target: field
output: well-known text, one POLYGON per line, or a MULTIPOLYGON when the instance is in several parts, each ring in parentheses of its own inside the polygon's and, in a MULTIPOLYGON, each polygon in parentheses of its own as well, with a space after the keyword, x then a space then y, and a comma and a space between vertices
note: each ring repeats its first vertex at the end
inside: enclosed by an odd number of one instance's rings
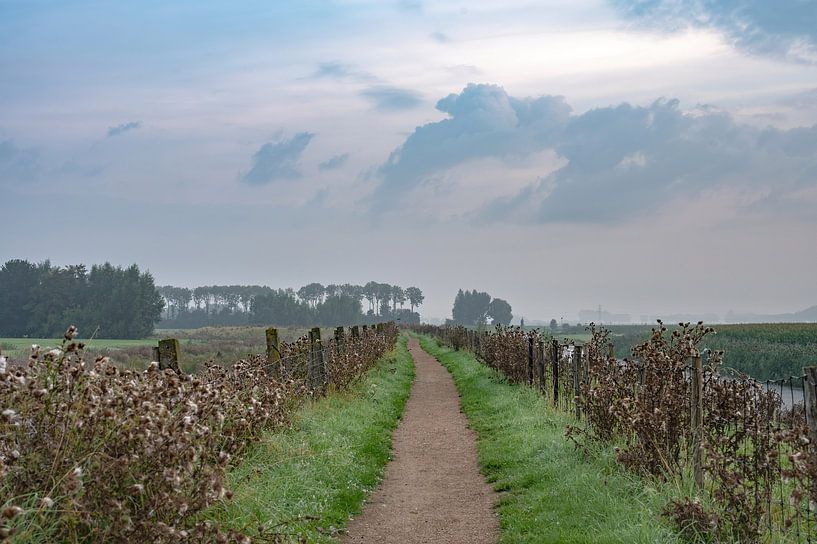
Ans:
MULTIPOLYGON (((724 351, 723 367, 748 374, 758 380, 777 379, 803 375, 803 367, 817 365, 817 323, 787 324, 750 324, 714 325, 716 333, 706 339, 702 347, 711 349, 724 351)), ((617 356, 622 358, 629 355, 633 347, 647 340, 652 327, 645 325, 615 325, 609 327, 617 356)))
MULTIPOLYGON (((152 347, 156 346, 159 339, 168 338, 177 338, 180 343, 182 368, 187 372, 194 372, 204 364, 211 361, 220 364, 229 364, 250 354, 260 354, 265 352, 265 336, 263 327, 242 326, 244 327, 208 327, 196 329, 157 329, 152 337, 135 340, 107 339, 94 338, 90 339, 77 338, 86 344, 86 356, 90 361, 100 356, 108 356, 115 365, 125 368, 145 369, 152 358, 152 347)), ((59 347, 63 339, 35 338, 0 338, 0 352, 12 362, 22 363, 28 358, 32 344, 37 344, 44 351, 59 347)), ((291 342, 307 333, 307 329, 298 327, 279 328, 280 341, 291 342)), ((331 333, 331 329, 322 329, 323 337, 331 333)))
MULTIPOLYGON (((713 325, 717 333, 707 338, 704 348, 724 351, 723 369, 747 374, 758 380, 773 380, 803 375, 803 367, 817 365, 817 323, 768 323, 764 324, 733 324, 713 325)), ((648 340, 654 325, 602 325, 611 331, 611 338, 617 357, 624 358, 629 357, 634 347, 648 340)), ((534 327, 526 326, 524 330, 538 330, 551 335, 561 341, 588 342, 592 336, 573 327, 565 331, 552 331, 546 327, 534 327)), ((670 330, 676 329, 678 324, 666 324, 670 330)))

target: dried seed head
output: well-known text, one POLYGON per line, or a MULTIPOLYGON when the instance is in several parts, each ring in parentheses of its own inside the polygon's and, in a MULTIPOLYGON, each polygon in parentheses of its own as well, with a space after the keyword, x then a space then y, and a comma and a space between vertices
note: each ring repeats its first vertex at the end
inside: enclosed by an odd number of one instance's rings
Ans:
POLYGON ((23 514, 23 510, 21 507, 14 505, 16 506, 10 506, 5 508, 0 515, 4 518, 8 519, 12 519, 18 515, 23 514))

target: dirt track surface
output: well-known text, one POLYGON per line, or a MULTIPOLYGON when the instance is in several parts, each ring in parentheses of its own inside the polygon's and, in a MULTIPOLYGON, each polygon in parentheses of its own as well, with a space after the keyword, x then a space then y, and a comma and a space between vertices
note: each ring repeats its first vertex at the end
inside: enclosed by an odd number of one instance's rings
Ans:
POLYGON ((370 498, 361 515, 350 522, 344 543, 454 543, 495 543, 499 536, 499 525, 494 509, 496 495, 479 472, 475 435, 467 426, 467 420, 460 411, 458 395, 451 376, 436 360, 421 349, 416 339, 410 339, 409 348, 416 364, 416 378, 401 422, 393 437, 393 459, 387 466, 383 482, 370 498))

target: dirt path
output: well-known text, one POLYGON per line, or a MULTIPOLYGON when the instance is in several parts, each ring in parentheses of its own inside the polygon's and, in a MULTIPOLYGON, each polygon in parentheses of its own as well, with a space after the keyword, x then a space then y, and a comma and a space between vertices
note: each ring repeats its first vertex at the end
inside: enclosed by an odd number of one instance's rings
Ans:
POLYGON ((452 377, 436 360, 421 349, 416 339, 410 339, 409 348, 416 365, 416 379, 402 420, 394 435, 393 459, 387 467, 384 480, 370 498, 361 515, 350 522, 347 535, 341 541, 347 543, 474 543, 496 543, 499 535, 499 523, 493 508, 497 496, 480 473, 477 460, 476 439, 459 407, 459 399, 452 377))

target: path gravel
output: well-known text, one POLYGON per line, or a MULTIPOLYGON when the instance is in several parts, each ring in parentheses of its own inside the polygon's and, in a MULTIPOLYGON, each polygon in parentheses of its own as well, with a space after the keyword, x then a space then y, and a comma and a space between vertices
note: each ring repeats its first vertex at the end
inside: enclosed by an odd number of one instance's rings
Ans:
POLYGON ((373 493, 360 516, 351 521, 342 543, 436 543, 468 544, 496 543, 499 537, 499 523, 493 507, 498 497, 479 472, 475 434, 467 427, 467 419, 460 411, 458 395, 451 375, 432 357, 422 350, 416 339, 410 339, 409 348, 416 364, 416 379, 401 422, 393 437, 393 459, 387 467, 384 479, 379 488, 373 493))

